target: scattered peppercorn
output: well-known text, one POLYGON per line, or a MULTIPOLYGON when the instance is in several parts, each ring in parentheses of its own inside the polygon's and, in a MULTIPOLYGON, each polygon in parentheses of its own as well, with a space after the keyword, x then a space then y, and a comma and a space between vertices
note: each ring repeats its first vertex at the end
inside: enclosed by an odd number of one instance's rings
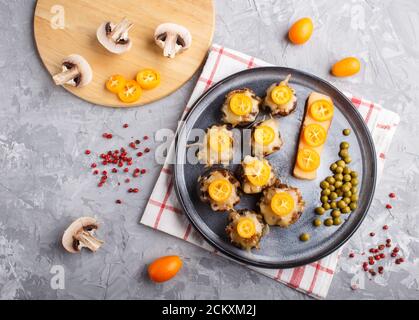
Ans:
POLYGON ((392 209, 392 205, 390 204, 386 204, 386 209, 392 209))
POLYGON ((396 194, 394 193, 390 193, 389 196, 391 198, 395 198, 396 196, 396 194))
POLYGON ((119 200, 114 201, 118 204, 121 204, 122 202, 122 201, 118 199, 119 200))
POLYGON ((385 225, 381 228, 384 230, 388 230, 389 226, 388 228, 388 225, 385 225))
POLYGON ((372 237, 376 236, 375 235, 375 233, 374 232, 370 232, 369 236, 370 235, 372 237))
POLYGON ((92 152, 89 150, 85 150, 85 154, 88 155, 92 152))
POLYGON ((128 124, 124 124, 123 127, 124 128, 128 128, 130 126, 128 124))

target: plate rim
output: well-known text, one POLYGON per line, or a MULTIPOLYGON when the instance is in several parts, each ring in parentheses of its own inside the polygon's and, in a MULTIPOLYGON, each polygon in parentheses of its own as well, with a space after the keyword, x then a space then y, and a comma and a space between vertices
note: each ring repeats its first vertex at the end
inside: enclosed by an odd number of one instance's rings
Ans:
POLYGON ((344 93, 329 82, 313 74, 294 68, 275 66, 264 66, 243 70, 230 75, 220 80, 199 96, 188 111, 181 119, 181 124, 178 128, 174 141, 175 145, 175 160, 173 173, 174 177, 174 190, 181 206, 189 221, 198 233, 214 248, 235 261, 256 267, 272 269, 286 269, 300 267, 320 260, 328 256, 343 246, 353 235, 360 227, 368 213, 372 203, 376 189, 377 177, 377 161, 375 145, 373 141, 371 133, 361 115, 350 100, 344 93), (195 216, 188 211, 183 202, 178 183, 178 167, 180 166, 177 161, 179 156, 178 149, 178 140, 186 126, 188 120, 193 112, 206 97, 213 91, 227 82, 242 76, 257 71, 262 72, 265 70, 287 72, 292 74, 297 73, 313 79, 332 89, 351 105, 355 114, 359 119, 364 131, 366 132, 367 144, 374 155, 372 163, 372 176, 369 178, 372 179, 372 189, 367 201, 366 206, 361 218, 339 243, 322 253, 309 258, 303 259, 298 262, 274 263, 263 262, 237 255, 220 245, 203 231, 193 216, 195 216))

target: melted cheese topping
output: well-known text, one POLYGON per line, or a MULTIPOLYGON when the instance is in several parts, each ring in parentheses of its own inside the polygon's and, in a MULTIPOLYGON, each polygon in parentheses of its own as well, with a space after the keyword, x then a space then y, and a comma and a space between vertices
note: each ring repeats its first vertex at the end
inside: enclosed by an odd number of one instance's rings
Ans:
POLYGON ((232 243, 246 250, 249 250, 253 248, 258 248, 261 238, 265 233, 265 227, 263 223, 259 220, 256 213, 252 211, 248 210, 241 214, 237 213, 239 212, 234 211, 230 213, 230 219, 231 221, 229 225, 227 226, 226 231, 232 243), (243 238, 238 234, 237 229, 237 225, 241 218, 247 218, 252 220, 255 226, 256 233, 249 239, 243 238))
POLYGON ((266 159, 262 160, 265 161, 271 168, 270 176, 268 182, 263 186, 256 186, 254 185, 247 179, 246 174, 246 165, 258 160, 260 161, 261 160, 257 158, 249 155, 244 158, 242 164, 244 175, 242 183, 242 189, 244 193, 249 194, 253 194, 262 192, 262 190, 268 186, 272 186, 276 179, 274 171, 273 172, 272 167, 266 159))
POLYGON ((256 142, 252 133, 252 150, 254 155, 258 157, 262 157, 273 153, 281 148, 283 144, 283 142, 280 137, 279 128, 279 122, 275 119, 270 119, 262 122, 258 124, 255 128, 259 127, 260 126, 267 126, 271 128, 272 128, 275 133, 275 137, 274 140, 267 145, 263 145, 256 142))
POLYGON ((279 114, 284 115, 288 115, 294 109, 297 98, 295 94, 295 90, 291 87, 288 84, 290 78, 289 74, 286 79, 279 83, 275 83, 270 86, 267 90, 266 96, 264 100, 264 106, 268 107, 270 110, 272 115, 276 115, 279 114), (288 86, 291 90, 293 94, 292 98, 285 104, 279 105, 274 102, 271 97, 272 90, 279 85, 283 85, 288 86))
POLYGON ((226 99, 221 109, 223 114, 222 121, 225 123, 231 124, 233 127, 239 125, 244 125, 252 122, 256 120, 256 118, 259 113, 260 99, 258 99, 253 91, 249 89, 242 89, 240 90, 235 90, 231 92, 227 95, 226 99), (231 110, 229 104, 232 96, 237 93, 243 93, 251 99, 252 103, 252 111, 248 114, 241 116, 234 114, 231 110))
POLYGON ((226 165, 230 162, 233 157, 233 135, 232 131, 228 130, 225 125, 221 126, 215 126, 215 125, 208 129, 203 141, 202 147, 200 149, 197 156, 199 160, 204 162, 208 166, 216 164, 222 164, 226 165), (230 145, 227 147, 217 151, 210 147, 210 137, 218 135, 224 135, 230 139, 230 145))
POLYGON ((265 189, 262 197, 259 204, 261 214, 263 215, 265 220, 268 225, 277 225, 283 227, 287 227, 297 221, 299 217, 299 213, 304 210, 304 202, 299 199, 299 195, 301 197, 297 192, 298 189, 290 188, 274 188, 270 187, 272 188, 265 189), (280 192, 285 192, 289 194, 293 199, 295 204, 293 209, 290 213, 285 216, 279 216, 272 210, 271 206, 271 202, 274 195, 280 192))
POLYGON ((224 171, 215 170, 210 173, 208 177, 200 177, 199 181, 201 184, 200 189, 201 193, 207 195, 202 200, 210 203, 212 210, 217 211, 225 211, 232 210, 237 203, 241 200, 238 194, 238 190, 239 185, 235 178, 228 172, 224 171), (226 200, 221 202, 217 202, 210 198, 208 194, 208 189, 210 184, 214 181, 219 179, 223 179, 227 180, 231 183, 232 187, 232 191, 230 195, 226 200), (234 179, 235 183, 231 182, 230 178, 234 179))

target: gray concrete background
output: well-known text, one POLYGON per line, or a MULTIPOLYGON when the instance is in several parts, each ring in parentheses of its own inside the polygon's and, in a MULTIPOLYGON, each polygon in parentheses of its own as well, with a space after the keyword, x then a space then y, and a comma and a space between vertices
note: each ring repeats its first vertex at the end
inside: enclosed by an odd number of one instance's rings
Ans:
MULTIPOLYGON (((194 79, 170 97, 142 108, 117 110, 91 105, 54 86, 37 55, 32 36, 32 18, 35 1, 16 0, 12 1, 0 0, 0 17, 2 21, 0 53, 0 199, 0 298, 5 299, 112 299, 141 298, 210 299, 308 299, 308 297, 236 264, 211 254, 184 242, 137 224, 159 171, 151 153, 141 165, 150 171, 141 181, 139 195, 127 195, 125 187, 118 187, 115 181, 99 191, 88 167, 90 162, 83 152, 87 147, 98 152, 106 149, 111 143, 101 138, 102 132, 113 132, 115 146, 127 142, 133 136, 152 135, 159 128, 174 128, 194 85, 194 79), (106 240, 106 245, 94 255, 84 251, 81 255, 66 254, 59 243, 62 232, 73 219, 83 215, 95 215, 104 223, 99 235, 106 240), (177 278, 163 285, 155 285, 146 280, 145 265, 155 258, 169 253, 175 253, 184 256, 185 266, 177 278), (65 266, 66 290, 53 290, 50 286, 52 265, 65 266), (116 198, 124 198, 125 204, 118 206, 114 203, 116 198), (122 123, 130 123, 130 129, 121 129, 122 123)), ((326 79, 342 89, 375 101, 400 114, 402 119, 388 156, 384 178, 377 189, 376 198, 366 221, 347 245, 329 294, 329 299, 419 299, 419 275, 418 261, 419 157, 418 143, 419 129, 419 109, 416 102, 419 98, 419 3, 415 1, 365 0, 318 0, 314 1, 292 0, 216 0, 216 29, 214 42, 257 56, 271 63, 303 69, 326 79), (371 242, 368 232, 380 229, 384 221, 390 225, 390 233, 394 241, 398 241, 408 262, 381 278, 365 282, 361 290, 351 290, 350 283, 362 278, 353 261, 346 258, 348 250, 362 250, 371 242), (315 32, 309 43, 302 47, 291 47, 283 38, 292 20, 308 15, 314 19, 315 32), (328 75, 328 69, 335 60, 348 55, 356 55, 362 59, 364 69, 355 78, 338 80, 328 75), (391 213, 384 209, 390 191, 397 193, 398 198, 391 213)))

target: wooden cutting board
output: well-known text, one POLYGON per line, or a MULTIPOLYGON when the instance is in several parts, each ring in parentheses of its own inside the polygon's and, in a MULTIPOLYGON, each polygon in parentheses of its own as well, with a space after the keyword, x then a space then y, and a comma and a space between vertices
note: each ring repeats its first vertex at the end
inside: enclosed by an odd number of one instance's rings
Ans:
MULTIPOLYGON (((38 51, 43 62, 51 75, 61 72, 61 60, 70 54, 80 54, 89 62, 93 70, 93 80, 88 86, 81 88, 65 86, 68 91, 89 102, 99 105, 114 107, 123 107, 143 105, 165 97, 176 90, 189 80, 205 60, 214 33, 214 8, 212 0, 59 0, 38 0, 35 11, 34 22, 34 34, 38 51), (134 79, 138 71, 145 68, 152 68, 158 70, 161 74, 161 85, 153 90, 143 90, 143 94, 139 101, 132 104, 123 104, 116 95, 107 91, 104 85, 106 80, 113 74, 122 74, 128 79, 134 79), (153 42, 154 30, 160 23, 171 22, 183 25, 191 32, 193 40, 191 48, 171 59, 162 56, 162 50, 153 42), (119 22, 124 17, 135 23, 129 34, 133 44, 130 51, 122 55, 113 55, 99 44, 96 37, 96 31, 99 25, 105 21, 119 22)), ((55 85, 52 79, 50 85, 55 85)))

